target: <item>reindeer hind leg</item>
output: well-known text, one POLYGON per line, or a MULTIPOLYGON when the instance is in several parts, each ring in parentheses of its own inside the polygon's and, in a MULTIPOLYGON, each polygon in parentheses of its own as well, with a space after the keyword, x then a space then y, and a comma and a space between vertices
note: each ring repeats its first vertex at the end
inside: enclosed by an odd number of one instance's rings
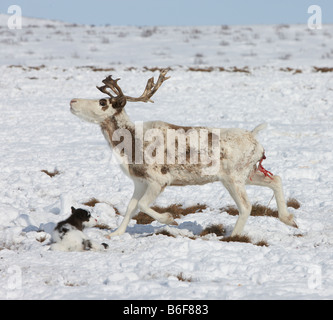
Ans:
POLYGON ((293 215, 289 213, 287 208, 285 199, 284 197, 281 178, 277 175, 267 176, 258 171, 256 171, 251 177, 251 179, 248 179, 247 184, 260 186, 267 187, 273 190, 277 205, 278 210, 278 214, 279 220, 288 225, 293 227, 298 228, 293 215))

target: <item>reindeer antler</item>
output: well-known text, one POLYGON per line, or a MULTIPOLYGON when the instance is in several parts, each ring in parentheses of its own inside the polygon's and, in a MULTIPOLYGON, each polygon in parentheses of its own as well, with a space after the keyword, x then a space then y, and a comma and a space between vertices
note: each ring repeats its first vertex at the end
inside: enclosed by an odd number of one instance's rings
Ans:
POLYGON ((138 101, 145 102, 149 102, 154 103, 154 101, 150 99, 157 91, 164 81, 168 80, 171 77, 166 77, 166 75, 169 70, 170 69, 161 69, 160 74, 156 84, 154 82, 154 77, 150 78, 147 82, 147 84, 143 93, 140 97, 136 98, 128 96, 126 96, 127 101, 132 102, 140 102, 138 101))
POLYGON ((108 76, 107 78, 102 81, 105 85, 97 88, 102 92, 110 96, 115 103, 119 99, 123 100, 125 99, 130 102, 148 102, 155 103, 151 98, 157 91, 164 81, 165 81, 171 77, 165 77, 169 69, 162 69, 155 85, 154 81, 154 77, 150 78, 147 82, 145 89, 141 96, 136 98, 124 95, 117 82, 121 79, 112 79, 112 76, 108 76), (111 89, 116 95, 114 97, 108 89, 111 89))
POLYGON ((123 95, 123 93, 121 89, 117 83, 120 79, 120 78, 114 80, 111 75, 102 81, 105 85, 101 87, 96 86, 98 87, 96 88, 100 90, 100 91, 108 95, 112 98, 116 98, 123 95), (117 96, 117 97, 115 97, 107 90, 108 88, 112 90, 117 96))

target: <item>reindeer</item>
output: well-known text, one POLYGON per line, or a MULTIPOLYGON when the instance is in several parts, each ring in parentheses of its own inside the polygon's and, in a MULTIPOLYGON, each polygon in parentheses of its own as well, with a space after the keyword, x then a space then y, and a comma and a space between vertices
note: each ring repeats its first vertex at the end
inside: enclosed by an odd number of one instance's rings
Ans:
POLYGON ((285 224, 297 228, 293 215, 288 212, 283 192, 281 178, 264 169, 261 162, 265 159, 264 148, 256 141, 256 136, 266 125, 260 125, 251 131, 239 129, 223 129, 203 127, 187 127, 175 125, 160 121, 145 122, 140 125, 134 124, 129 118, 124 109, 127 102, 153 102, 151 98, 169 77, 166 77, 168 70, 162 69, 156 84, 153 77, 149 79, 144 91, 140 97, 125 96, 118 84, 119 79, 114 79, 110 76, 103 80, 104 86, 96 87, 109 97, 97 100, 73 99, 70 103, 71 112, 80 118, 89 122, 99 124, 106 140, 119 157, 121 167, 125 174, 134 181, 134 192, 121 225, 107 237, 123 235, 131 218, 140 210, 161 223, 166 224, 177 225, 170 213, 158 213, 149 207, 164 189, 169 186, 201 185, 217 181, 221 182, 228 191, 239 209, 239 215, 231 236, 240 235, 251 212, 252 206, 247 194, 245 185, 253 185, 267 187, 273 190, 276 199, 279 219, 285 224), (191 138, 203 137, 206 132, 206 139, 200 139, 199 143, 188 143, 191 138), (176 154, 175 148, 179 148, 182 143, 183 149, 176 154), (157 153, 160 161, 152 161, 157 159, 157 153), (148 134, 152 132, 154 137, 148 134), (208 149, 203 147, 209 145, 208 149))

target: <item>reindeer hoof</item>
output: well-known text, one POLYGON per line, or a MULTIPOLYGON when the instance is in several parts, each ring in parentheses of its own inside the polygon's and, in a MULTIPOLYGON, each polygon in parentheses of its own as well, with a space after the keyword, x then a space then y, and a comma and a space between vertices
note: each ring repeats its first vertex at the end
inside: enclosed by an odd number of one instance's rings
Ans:
POLYGON ((290 227, 298 228, 298 226, 294 219, 294 218, 293 214, 289 214, 288 216, 280 217, 279 218, 281 221, 287 225, 292 226, 290 227))
POLYGON ((178 224, 174 219, 171 213, 167 212, 165 213, 163 213, 161 219, 157 220, 161 223, 169 225, 178 225, 178 224))

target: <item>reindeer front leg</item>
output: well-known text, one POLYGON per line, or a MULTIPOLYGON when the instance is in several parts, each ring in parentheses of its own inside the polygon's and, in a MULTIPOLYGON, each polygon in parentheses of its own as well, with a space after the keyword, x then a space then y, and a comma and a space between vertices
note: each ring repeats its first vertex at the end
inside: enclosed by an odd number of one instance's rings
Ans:
POLYGON ((148 185, 146 190, 144 194, 140 200, 139 199, 138 206, 139 210, 140 210, 153 218, 161 223, 166 224, 178 225, 174 220, 173 216, 169 213, 164 213, 162 214, 158 213, 149 207, 150 204, 153 203, 160 193, 162 192, 163 188, 158 183, 148 181, 150 182, 147 182, 148 185))
POLYGON ((124 218, 121 224, 117 230, 107 236, 109 239, 114 236, 119 236, 125 233, 125 232, 130 220, 135 214, 138 208, 138 202, 146 192, 148 186, 146 184, 135 181, 135 186, 133 195, 130 201, 124 218))

